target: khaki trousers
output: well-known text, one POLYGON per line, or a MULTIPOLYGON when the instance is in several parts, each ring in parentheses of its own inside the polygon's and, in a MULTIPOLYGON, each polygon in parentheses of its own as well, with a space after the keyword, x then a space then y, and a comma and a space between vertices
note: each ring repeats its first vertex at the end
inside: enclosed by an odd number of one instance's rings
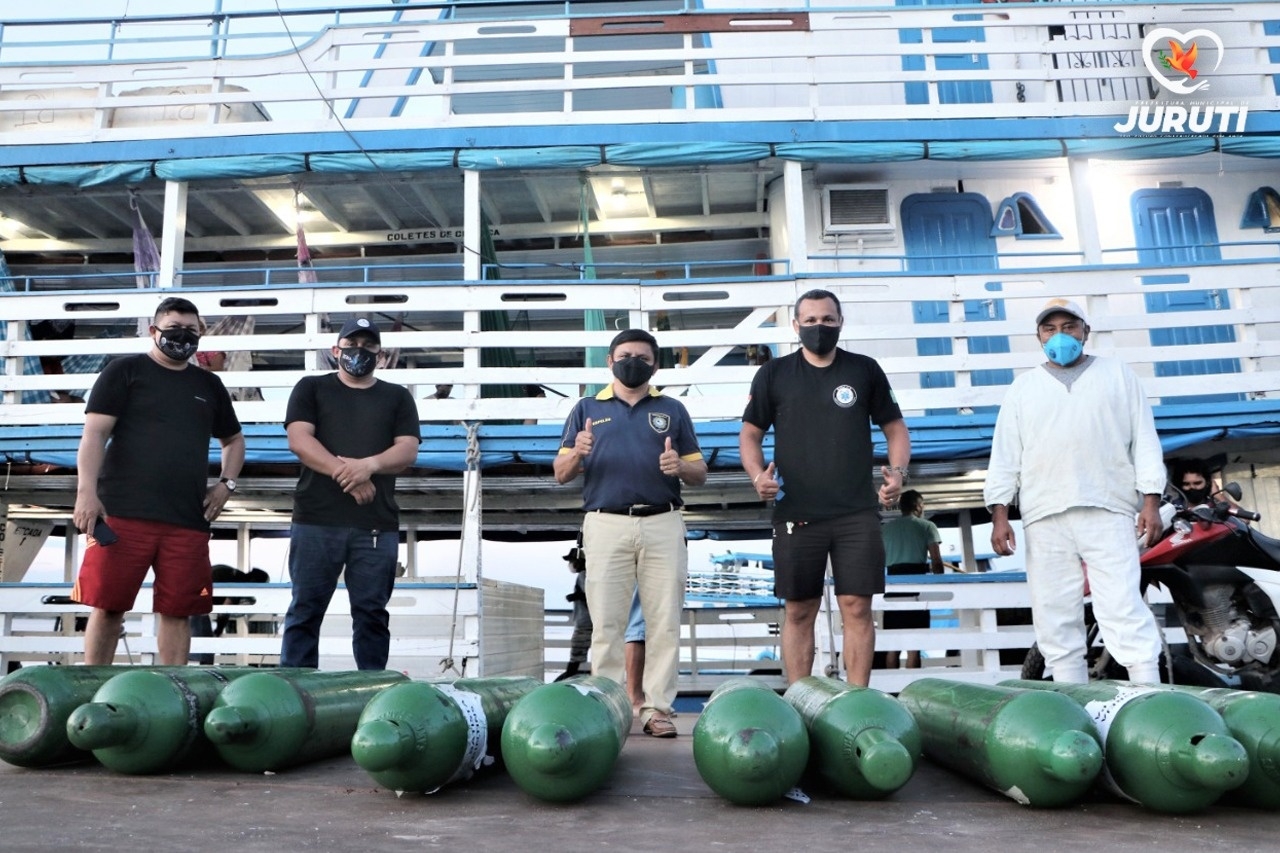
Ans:
POLYGON ((685 526, 680 512, 676 511, 643 517, 587 512, 583 527, 583 544, 587 561, 586 597, 593 624, 591 655, 593 673, 623 683, 625 670, 624 639, 632 598, 638 588, 646 629, 645 665, 643 675, 644 702, 639 713, 643 723, 656 713, 670 714, 677 691, 680 627, 688 563, 685 526))

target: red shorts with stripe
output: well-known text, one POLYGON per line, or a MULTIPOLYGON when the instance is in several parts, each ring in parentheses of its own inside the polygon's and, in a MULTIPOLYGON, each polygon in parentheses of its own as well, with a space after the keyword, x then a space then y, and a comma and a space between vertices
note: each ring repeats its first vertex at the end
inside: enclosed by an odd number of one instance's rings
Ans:
POLYGON ((118 541, 110 546, 102 546, 90 538, 72 594, 74 600, 95 608, 116 612, 130 611, 149 570, 154 567, 153 613, 179 617, 210 613, 212 606, 212 583, 208 532, 150 520, 108 517, 106 521, 118 536, 118 541))

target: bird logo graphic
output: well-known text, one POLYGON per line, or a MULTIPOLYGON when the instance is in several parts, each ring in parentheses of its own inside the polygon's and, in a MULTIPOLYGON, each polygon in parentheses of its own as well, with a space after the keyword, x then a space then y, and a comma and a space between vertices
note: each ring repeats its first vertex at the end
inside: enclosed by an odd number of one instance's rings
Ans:
POLYGON ((1195 29, 1184 33, 1168 27, 1159 27, 1147 33, 1143 42, 1143 59, 1148 71, 1160 86, 1175 94, 1188 95, 1209 86, 1208 80, 1204 79, 1201 72, 1210 73, 1217 70, 1222 61, 1224 49, 1222 40, 1214 32, 1204 29, 1195 29), (1199 69, 1195 67, 1201 56, 1201 47, 1209 51, 1204 63, 1213 67, 1199 69))
POLYGON ((1185 50, 1176 40, 1170 39, 1168 43, 1170 53, 1166 54, 1163 50, 1157 52, 1158 60, 1164 67, 1178 71, 1193 80, 1197 77, 1198 73, 1194 66, 1198 56, 1198 45, 1194 42, 1185 50))

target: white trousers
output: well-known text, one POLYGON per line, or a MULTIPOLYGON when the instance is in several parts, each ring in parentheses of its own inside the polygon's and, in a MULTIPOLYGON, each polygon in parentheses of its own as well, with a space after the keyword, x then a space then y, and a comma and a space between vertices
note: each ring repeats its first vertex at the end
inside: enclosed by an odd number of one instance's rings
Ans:
POLYGON ((1027 572, 1037 643, 1055 680, 1077 682, 1086 680, 1086 636, 1082 612, 1086 565, 1094 613, 1105 646, 1117 662, 1131 671, 1131 677, 1149 681, 1161 651, 1161 638, 1155 619, 1139 590, 1140 568, 1134 517, 1098 508, 1075 507, 1024 526, 1027 572))

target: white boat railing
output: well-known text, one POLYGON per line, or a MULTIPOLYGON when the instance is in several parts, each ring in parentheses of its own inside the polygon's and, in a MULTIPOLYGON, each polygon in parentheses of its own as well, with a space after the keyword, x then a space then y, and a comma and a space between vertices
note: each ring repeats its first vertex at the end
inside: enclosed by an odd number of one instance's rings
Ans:
POLYGON ((263 400, 236 403, 243 423, 281 423, 288 392, 301 377, 319 369, 315 352, 329 350, 335 336, 321 325, 356 314, 372 314, 384 324, 383 346, 399 348, 405 367, 379 372, 382 378, 411 388, 424 421, 564 419, 582 387, 605 380, 604 368, 580 367, 586 348, 606 346, 618 328, 655 328, 660 345, 688 361, 660 371, 656 381, 670 393, 681 395, 695 419, 739 418, 754 370, 743 357, 747 349, 767 344, 780 354, 796 345, 790 322, 794 299, 812 287, 829 288, 844 302, 843 346, 878 358, 907 413, 999 405, 1006 386, 972 384, 974 370, 1027 370, 1043 361, 1033 333, 1034 316, 1047 298, 1064 296, 1081 301, 1093 326, 1088 351, 1121 358, 1136 369, 1154 403, 1207 394, 1234 394, 1246 399, 1274 396, 1280 389, 1280 261, 1159 268, 1106 268, 912 276, 846 275, 688 282, 663 281, 408 283, 364 286, 144 289, 0 294, 0 315, 7 323, 0 388, 0 420, 8 424, 49 425, 82 423, 83 406, 18 402, 23 391, 85 390, 97 374, 23 374, 38 356, 112 356, 144 351, 148 344, 135 338, 138 319, 150 317, 161 299, 176 294, 193 300, 209 324, 230 313, 256 319, 256 334, 204 338, 202 349, 267 354, 287 368, 221 373, 226 386, 262 389, 263 400), (25 323, 65 316, 112 336, 48 342, 25 340, 25 323), (1212 290, 1223 309, 1147 314, 1146 295, 1212 290), (1151 330, 1224 325, 1232 330, 1230 343, 1152 346, 1151 330), (1237 360, 1238 370, 1198 376, 1159 376, 1157 366, 1168 361, 1237 360), (565 397, 481 398, 485 386, 533 384, 555 389, 565 397), (912 305, 928 299, 950 306, 947 325, 913 323, 912 305), (991 354, 970 352, 970 338, 1007 334, 1011 352, 991 354), (953 344, 949 355, 917 356, 916 339, 942 334, 953 344), (521 316, 520 328, 490 332, 481 320, 486 311, 521 316), (922 372, 954 371, 955 387, 926 387, 922 372), (991 320, 965 320, 965 303, 991 304, 991 320), (586 311, 602 311, 608 328, 587 331, 582 320, 586 311), (456 400, 428 400, 436 384, 454 384, 456 400), (390 331, 392 317, 404 319, 402 331, 390 331))
MULTIPOLYGON (((542 610, 542 590, 489 580, 461 585, 461 619, 452 615, 457 605, 449 579, 420 578, 398 584, 390 602, 392 639, 390 667, 418 678, 464 675, 526 674, 551 679, 566 667, 571 629, 568 610, 542 610)), ((873 670, 872 687, 895 693, 916 677, 937 676, 985 684, 1019 676, 1021 657, 1034 640, 1027 610, 1029 599, 1021 575, 1006 578, 950 576, 925 583, 894 582, 892 591, 900 597, 888 601, 877 595, 873 605, 877 616, 888 610, 947 611, 947 628, 878 630, 877 650, 926 650, 923 669, 873 670)), ((686 607, 682 620, 680 692, 704 695, 729 678, 752 672, 780 689, 785 685, 777 655, 780 607, 686 607)), ((75 621, 87 615, 88 608, 67 600, 70 584, 0 584, 0 673, 15 663, 75 664, 83 658, 83 628, 75 621)), ((215 663, 270 666, 278 663, 281 629, 291 593, 288 584, 220 584, 213 616, 226 615, 230 621, 221 636, 192 638, 192 654, 212 655, 215 663)), ((129 615, 117 653, 117 663, 154 664, 157 649, 149 583, 141 591, 136 613, 129 615)), ((346 597, 341 591, 334 597, 320 642, 321 669, 350 669, 350 623, 346 597)), ((825 673, 837 665, 841 639, 837 614, 830 629, 823 613, 816 634, 815 672, 825 673)))
POLYGON ((1280 39, 1258 23, 1280 19, 1280 2, 1170 3, 1023 3, 890 7, 857 4, 771 2, 755 12, 740 2, 705 2, 703 13, 645 15, 647 28, 621 15, 581 16, 558 4, 527 9, 525 18, 391 21, 391 13, 340 16, 234 13, 142 19, 102 19, 68 28, 67 21, 4 22, 0 44, 0 146, 155 138, 158 124, 169 137, 303 133, 403 127, 446 128, 679 123, 852 121, 1126 115, 1134 102, 1157 95, 1142 56, 1143 32, 1158 27, 1211 30, 1224 42, 1222 63, 1212 70, 1213 96, 1257 110, 1274 110, 1280 39), (389 114, 365 118, 356 106, 372 100, 395 105, 389 114), (953 93, 951 89, 981 86, 981 105, 953 93))

